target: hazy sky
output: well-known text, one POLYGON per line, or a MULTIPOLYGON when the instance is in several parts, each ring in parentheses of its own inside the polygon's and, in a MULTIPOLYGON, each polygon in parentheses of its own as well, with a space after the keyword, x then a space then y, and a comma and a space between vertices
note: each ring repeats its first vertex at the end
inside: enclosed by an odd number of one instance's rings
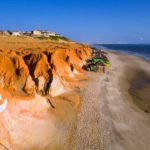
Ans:
POLYGON ((0 29, 21 30, 44 29, 57 32, 63 34, 68 37, 72 39, 80 42, 97 43, 105 42, 106 43, 150 43, 150 0, 0 0, 0 29))

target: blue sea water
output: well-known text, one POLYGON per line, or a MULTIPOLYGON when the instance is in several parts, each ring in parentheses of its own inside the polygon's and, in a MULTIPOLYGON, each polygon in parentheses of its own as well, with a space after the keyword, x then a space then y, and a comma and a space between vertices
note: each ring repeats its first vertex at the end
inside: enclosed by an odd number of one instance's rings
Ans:
POLYGON ((119 51, 121 52, 131 54, 138 56, 140 56, 150 61, 150 45, 146 44, 94 44, 93 46, 97 48, 98 49, 102 48, 100 49, 111 50, 119 51))

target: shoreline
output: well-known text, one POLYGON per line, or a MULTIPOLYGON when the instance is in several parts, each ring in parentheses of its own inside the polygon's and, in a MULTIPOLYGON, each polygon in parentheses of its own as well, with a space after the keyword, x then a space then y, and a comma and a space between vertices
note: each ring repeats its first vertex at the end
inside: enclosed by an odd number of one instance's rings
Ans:
MULTIPOLYGON (((110 45, 110 48, 108 43, 108 45, 106 44, 107 46, 92 45, 98 49, 102 49, 106 51, 112 51, 124 54, 131 55, 143 58, 146 60, 150 61, 150 53, 146 52, 145 53, 145 49, 144 48, 144 52, 140 51, 138 46, 149 46, 149 44, 114 44, 109 44, 112 45, 112 48, 110 45), (134 47, 133 49, 133 46, 137 46, 136 49, 137 50, 136 52, 134 47), (119 46, 123 45, 123 47, 118 48, 119 45, 121 45, 119 46), (116 45, 116 47, 115 49, 115 45, 116 45), (129 46, 133 45, 132 46, 132 47, 129 46), (113 45, 114 45, 114 48, 113 46, 113 45)), ((142 49, 141 47, 140 49, 142 49)), ((147 49, 148 51, 148 48, 147 49)))
POLYGON ((136 57, 141 59, 147 62, 150 62, 150 59, 148 59, 142 55, 138 54, 140 55, 133 54, 135 53, 130 53, 125 51, 121 51, 117 50, 119 51, 115 50, 107 49, 102 49, 102 51, 113 53, 125 55, 130 56, 136 57))
POLYGON ((91 79, 88 83, 86 89, 82 90, 82 94, 83 100, 81 103, 81 109, 78 115, 76 127, 74 129, 74 133, 71 145, 69 143, 69 150, 73 149, 76 150, 84 149, 101 150, 134 150, 132 149, 141 150, 146 150, 149 148, 150 134, 150 127, 149 129, 150 122, 149 113, 143 110, 135 103, 136 97, 133 97, 129 91, 131 87, 131 82, 138 76, 141 78, 145 77, 138 74, 138 72, 142 72, 142 75, 146 73, 149 75, 150 73, 150 63, 138 57, 124 54, 110 52, 106 51, 108 52, 108 57, 112 63, 111 67, 107 69, 105 75, 99 72, 95 73, 90 72, 88 74, 91 79))
POLYGON ((147 90, 145 87, 149 86, 148 87, 150 90, 150 69, 148 69, 150 65, 150 61, 148 61, 145 59, 144 59, 141 57, 129 55, 125 55, 120 53, 117 54, 122 56, 125 58, 121 58, 121 60, 126 62, 124 62, 124 67, 125 71, 123 71, 128 73, 128 75, 124 75, 124 81, 122 82, 127 82, 124 84, 128 84, 127 89, 128 87, 128 92, 131 97, 133 102, 143 111, 147 112, 148 114, 150 111, 150 102, 148 98, 150 95, 149 95, 147 90), (148 108, 145 107, 148 105, 148 108), (126 58, 126 61, 125 60, 126 58), (145 94, 147 95, 144 95, 145 94), (148 100, 145 100, 146 99, 148 100))

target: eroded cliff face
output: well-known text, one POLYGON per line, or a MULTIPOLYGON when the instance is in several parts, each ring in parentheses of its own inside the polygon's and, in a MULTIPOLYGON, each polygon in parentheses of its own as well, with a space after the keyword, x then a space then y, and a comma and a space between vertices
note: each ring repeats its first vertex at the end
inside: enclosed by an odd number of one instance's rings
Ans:
POLYGON ((0 86, 6 90, 8 90, 13 93, 16 94, 29 95, 33 94, 38 93, 42 95, 50 95, 54 97, 55 96, 62 94, 67 90, 77 87, 76 81, 77 82, 86 79, 85 73, 82 67, 85 62, 86 59, 90 57, 90 48, 86 47, 82 47, 78 49, 73 48, 68 50, 69 49, 58 49, 53 52, 46 51, 29 52, 25 54, 19 54, 13 51, 3 54, 1 51, 0 56, 0 86))
POLYGON ((77 44, 73 42, 63 43, 48 41, 41 41, 37 40, 13 38, 14 39, 3 38, 0 43, 0 143, 12 150, 30 150, 35 149, 37 150, 56 149, 58 145, 63 145, 69 132, 75 114, 80 102, 80 95, 74 90, 83 86, 80 81, 88 79, 82 67, 85 62, 85 60, 91 57, 91 48, 85 45, 77 44))

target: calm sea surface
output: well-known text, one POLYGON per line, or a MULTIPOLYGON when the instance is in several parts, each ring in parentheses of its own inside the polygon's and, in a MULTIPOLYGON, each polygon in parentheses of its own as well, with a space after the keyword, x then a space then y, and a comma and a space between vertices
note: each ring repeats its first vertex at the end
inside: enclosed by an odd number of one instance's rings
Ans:
POLYGON ((142 44, 97 44, 93 45, 93 46, 99 49, 100 48, 108 50, 108 49, 111 50, 119 51, 125 53, 133 54, 134 55, 141 56, 150 61, 150 45, 142 44))

